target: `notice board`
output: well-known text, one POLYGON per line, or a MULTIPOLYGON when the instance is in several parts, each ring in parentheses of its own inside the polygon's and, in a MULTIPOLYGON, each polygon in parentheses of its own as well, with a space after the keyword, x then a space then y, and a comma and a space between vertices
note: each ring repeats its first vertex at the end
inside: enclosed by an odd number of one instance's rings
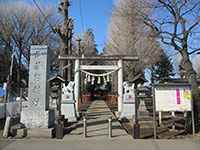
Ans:
POLYGON ((187 111, 192 111, 192 100, 191 87, 188 85, 168 85, 164 86, 165 85, 161 86, 156 86, 155 89, 155 99, 156 111, 178 111, 182 112, 187 111))

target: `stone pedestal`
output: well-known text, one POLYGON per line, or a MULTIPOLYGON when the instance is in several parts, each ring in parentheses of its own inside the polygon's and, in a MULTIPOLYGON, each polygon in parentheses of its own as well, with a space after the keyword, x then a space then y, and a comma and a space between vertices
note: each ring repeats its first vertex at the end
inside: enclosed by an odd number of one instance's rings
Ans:
POLYGON ((29 77, 29 78, 28 101, 24 103, 23 104, 21 115, 21 123, 22 123, 28 128, 47 128, 53 125, 54 113, 53 111, 47 109, 49 105, 48 100, 47 93, 48 89, 47 82, 48 62, 48 50, 47 46, 31 46, 30 58, 29 77))
POLYGON ((32 110, 24 109, 23 109, 21 113, 21 120, 20 122, 24 124, 26 127, 27 128, 48 128, 52 126, 53 126, 55 117, 55 114, 54 110, 46 111, 39 111, 33 112, 32 110))
POLYGON ((120 118, 124 118, 131 119, 135 116, 135 103, 123 103, 123 106, 122 110, 123 110, 121 114, 120 113, 120 118))
POLYGON ((73 101, 63 104, 61 104, 61 109, 62 115, 64 115, 67 120, 68 118, 68 122, 76 122, 77 120, 75 109, 75 102, 73 101))
POLYGON ((44 128, 30 128, 32 129, 28 129, 27 132, 27 137, 35 139, 51 139, 53 136, 53 128, 48 128, 50 129, 44 128))

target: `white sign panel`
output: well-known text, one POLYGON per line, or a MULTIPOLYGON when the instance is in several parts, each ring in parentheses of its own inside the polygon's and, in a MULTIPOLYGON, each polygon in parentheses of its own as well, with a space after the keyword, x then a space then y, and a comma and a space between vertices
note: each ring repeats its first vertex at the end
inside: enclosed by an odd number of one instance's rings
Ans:
POLYGON ((156 111, 191 111, 192 109, 192 97, 191 90, 190 86, 161 86, 155 88, 155 95, 156 111))

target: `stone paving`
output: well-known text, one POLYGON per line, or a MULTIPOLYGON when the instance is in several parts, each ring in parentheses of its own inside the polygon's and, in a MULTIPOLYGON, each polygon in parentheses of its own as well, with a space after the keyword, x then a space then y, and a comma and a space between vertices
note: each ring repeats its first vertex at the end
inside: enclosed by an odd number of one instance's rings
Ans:
MULTIPOLYGON (((108 118, 111 117, 113 118, 112 125, 112 138, 117 139, 127 139, 132 140, 132 137, 126 133, 126 131, 122 128, 120 124, 115 118, 115 117, 106 104, 103 100, 95 100, 97 101, 93 101, 89 108, 88 108, 86 113, 87 123, 87 138, 90 139, 100 139, 109 138, 108 135, 108 118)), ((69 134, 68 134, 63 138, 66 139, 71 139, 69 138, 76 139, 82 139, 84 138, 83 133, 83 122, 82 120, 78 123, 79 125, 79 127, 78 127, 69 134)))
POLYGON ((0 139, 0 150, 199 150, 200 146, 200 141, 198 140, 145 140, 133 140, 119 139, 121 138, 115 139, 117 138, 109 139, 92 139, 86 138, 88 139, 75 140, 71 140, 71 139, 63 141, 63 140, 50 139, 50 140, 41 139, 21 140, 15 140, 1 141, 0 139))
POLYGON ((135 140, 122 129, 118 121, 113 121, 113 138, 108 138, 108 123, 107 119, 111 116, 114 118, 112 113, 107 106, 104 101, 94 101, 89 108, 87 112, 88 118, 88 137, 86 138, 83 137, 83 132, 82 121, 79 122, 79 127, 74 130, 69 134, 65 135, 64 140, 38 138, 30 139, 13 140, 3 139, 0 138, 0 150, 41 150, 39 149, 46 150, 67 150, 65 149, 74 150, 100 150, 104 149, 115 150, 120 150, 124 149, 129 150, 170 150, 199 150, 200 146, 200 142, 199 139, 175 140, 135 140))

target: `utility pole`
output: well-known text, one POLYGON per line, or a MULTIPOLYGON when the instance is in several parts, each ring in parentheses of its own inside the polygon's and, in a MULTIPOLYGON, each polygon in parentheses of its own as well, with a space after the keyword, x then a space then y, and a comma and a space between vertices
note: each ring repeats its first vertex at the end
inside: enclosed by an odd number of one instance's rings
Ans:
POLYGON ((78 56, 81 56, 81 38, 79 36, 77 40, 78 44, 78 56))
MULTIPOLYGON (((60 50, 60 56, 69 55, 71 55, 72 49, 72 44, 73 26, 73 21, 70 17, 69 19, 69 7, 70 5, 69 0, 61 0, 60 4, 59 5, 58 9, 60 13, 64 18, 63 24, 55 28, 55 31, 59 36, 60 37, 62 46, 60 50)), ((71 62, 69 61, 61 61, 59 65, 59 69, 62 77, 67 80, 70 81, 71 81, 71 75, 72 73, 70 67, 71 69, 71 62)))
MULTIPOLYGON (((72 42, 73 30, 74 26, 73 21, 70 17, 70 19, 68 27, 68 40, 69 38, 68 43, 68 48, 69 52, 68 55, 72 55, 72 42)), ((72 79, 72 74, 73 70, 72 72, 73 66, 73 62, 69 60, 68 61, 69 66, 68 71, 68 80, 71 81, 72 79)))

